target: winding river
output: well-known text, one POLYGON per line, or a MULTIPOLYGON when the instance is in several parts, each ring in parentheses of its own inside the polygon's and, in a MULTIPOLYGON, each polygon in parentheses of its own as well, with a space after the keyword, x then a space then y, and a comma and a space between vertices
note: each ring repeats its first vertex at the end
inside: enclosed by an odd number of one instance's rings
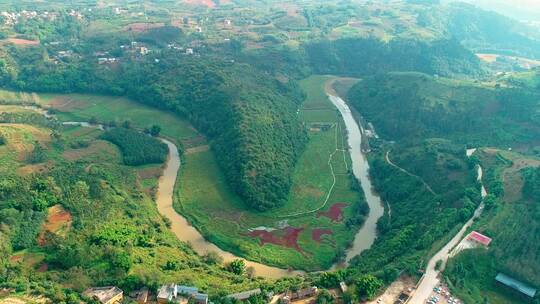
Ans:
MULTIPOLYGON (((376 237, 376 224, 378 220, 384 213, 384 208, 379 197, 374 192, 369 177, 369 166, 366 158, 361 149, 362 132, 360 127, 355 120, 347 104, 341 98, 327 93, 330 99, 343 116, 348 133, 348 140, 353 166, 353 172, 360 182, 370 208, 369 216, 362 227, 355 236, 352 246, 346 252, 345 267, 354 256, 371 247, 376 237)), ((162 176, 159 181, 157 196, 157 206, 160 213, 171 221, 171 229, 180 240, 190 243, 192 247, 198 254, 203 255, 212 251, 217 253, 227 262, 241 258, 223 250, 208 241, 181 215, 173 207, 173 199, 174 187, 180 166, 180 160, 176 146, 171 142, 162 138, 161 140, 169 146, 169 158, 162 176)), ((253 267, 256 275, 271 278, 277 278, 305 274, 303 271, 294 271, 273 267, 243 259, 248 267, 253 267)), ((344 266, 342 265, 334 265, 332 269, 344 266)))
MULTIPOLYGON (((221 256, 226 263, 236 259, 242 259, 248 267, 253 267, 256 275, 269 278, 276 278, 306 274, 302 271, 289 270, 273 267, 243 259, 223 250, 206 240, 183 216, 176 212, 173 206, 174 189, 181 163, 177 147, 170 141, 164 138, 159 139, 169 147, 168 159, 162 175, 159 180, 156 202, 159 213, 170 220, 172 232, 182 241, 189 243, 195 252, 202 256, 210 252, 215 252, 221 256)), ((378 220, 384 213, 384 208, 380 199, 373 190, 369 177, 369 166, 366 158, 361 150, 362 136, 362 130, 354 118, 348 106, 342 99, 331 92, 327 92, 328 97, 340 112, 343 118, 348 134, 349 151, 351 155, 354 174, 361 184, 364 193, 370 209, 369 215, 362 227, 357 233, 351 247, 345 252, 345 264, 335 265, 331 269, 346 266, 354 256, 371 247, 376 237, 376 224, 378 220)), ((76 125, 104 129, 104 125, 92 124, 85 122, 63 122, 64 125, 76 125)), ((25 108, 37 111, 48 117, 53 117, 43 109, 31 106, 25 108)))
POLYGON ((343 99, 327 91, 329 98, 340 112, 345 123, 346 128, 348 132, 348 137, 349 151, 351 156, 353 168, 353 173, 360 183, 370 210, 367 218, 360 230, 356 234, 351 248, 346 251, 345 264, 347 266, 351 259, 372 246, 377 236, 377 222, 384 213, 384 207, 379 197, 374 191, 369 176, 369 165, 366 157, 361 149, 363 131, 361 127, 354 118, 349 107, 343 99))

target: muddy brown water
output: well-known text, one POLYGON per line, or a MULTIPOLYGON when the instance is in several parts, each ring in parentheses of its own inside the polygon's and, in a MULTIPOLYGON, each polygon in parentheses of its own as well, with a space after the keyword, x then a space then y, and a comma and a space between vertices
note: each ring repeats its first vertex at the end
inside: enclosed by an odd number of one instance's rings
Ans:
MULTIPOLYGON (((243 259, 247 267, 253 267, 256 275, 269 278, 278 278, 305 274, 305 271, 282 269, 247 260, 221 249, 214 244, 208 241, 180 214, 176 212, 173 206, 174 189, 181 163, 177 147, 167 139, 159 138, 169 147, 169 156, 163 174, 159 179, 156 202, 159 213, 171 221, 171 231, 182 241, 189 243, 198 255, 204 255, 210 252, 214 252, 221 256, 226 263, 236 259, 243 259)), ((384 213, 384 208, 379 197, 373 190, 369 175, 369 165, 365 156, 361 150, 362 136, 362 129, 357 123, 346 103, 340 98, 327 92, 329 98, 343 116, 348 133, 348 141, 353 167, 353 173, 360 182, 370 209, 369 214, 363 226, 357 233, 351 246, 345 253, 345 263, 334 265, 331 269, 346 266, 353 257, 370 248, 376 237, 376 224, 378 220, 384 213)), ((104 129, 102 125, 85 122, 62 122, 66 125, 76 125, 104 129)), ((39 107, 24 107, 41 113, 47 117, 54 117, 39 107)))

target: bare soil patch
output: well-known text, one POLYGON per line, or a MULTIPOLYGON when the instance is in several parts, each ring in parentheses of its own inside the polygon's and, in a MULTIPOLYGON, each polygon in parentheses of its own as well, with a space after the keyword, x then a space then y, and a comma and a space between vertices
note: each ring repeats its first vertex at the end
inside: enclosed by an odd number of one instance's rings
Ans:
POLYGON ((60 205, 56 205, 49 208, 48 213, 47 221, 43 224, 42 229, 38 238, 38 244, 41 246, 45 245, 45 233, 48 232, 56 234, 63 235, 71 228, 72 220, 72 215, 60 205))
POLYGON ((410 287, 411 291, 415 286, 415 281, 413 278, 406 276, 402 276, 392 283, 385 291, 382 295, 376 298, 376 300, 369 302, 365 302, 368 304, 376 304, 378 299, 382 299, 381 303, 395 303, 399 298, 402 292, 408 292, 410 287))
POLYGON ((211 8, 213 8, 217 5, 211 0, 185 0, 185 2, 186 4, 195 5, 205 6, 211 8))
POLYGON ((155 23, 146 23, 140 22, 138 23, 131 23, 124 27, 124 30, 139 33, 144 32, 148 30, 156 28, 163 27, 165 24, 161 22, 155 23))
POLYGON ((42 173, 46 172, 51 169, 52 165, 52 163, 42 163, 40 164, 32 164, 23 166, 18 168, 17 170, 17 174, 24 176, 36 173, 42 173))
POLYGON ((322 237, 326 235, 329 236, 333 235, 333 231, 330 229, 321 228, 317 228, 312 230, 312 239, 318 243, 322 243, 325 240, 329 242, 330 244, 335 245, 335 241, 327 238, 324 238, 322 237))
POLYGON ((162 169, 158 167, 153 167, 149 168, 146 168, 138 170, 137 169, 137 174, 140 179, 145 179, 158 178, 160 177, 162 173, 162 169))
POLYGON ((35 46, 40 44, 40 42, 35 40, 31 40, 16 38, 9 38, 4 41, 20 46, 35 46))

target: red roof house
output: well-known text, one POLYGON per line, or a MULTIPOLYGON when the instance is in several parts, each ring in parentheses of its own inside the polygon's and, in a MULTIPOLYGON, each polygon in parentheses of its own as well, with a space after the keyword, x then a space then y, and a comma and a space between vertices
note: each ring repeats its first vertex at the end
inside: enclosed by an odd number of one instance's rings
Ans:
POLYGON ((469 234, 468 239, 476 242, 482 245, 487 247, 491 243, 492 239, 476 231, 474 231, 469 234))

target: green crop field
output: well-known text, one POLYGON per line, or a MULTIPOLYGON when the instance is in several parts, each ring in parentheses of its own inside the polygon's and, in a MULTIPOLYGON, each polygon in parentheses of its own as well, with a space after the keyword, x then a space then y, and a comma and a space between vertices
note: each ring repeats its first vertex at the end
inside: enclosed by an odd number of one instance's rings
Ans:
POLYGON ((120 123, 126 120, 130 121, 134 127, 142 129, 150 126, 154 124, 161 126, 162 130, 162 134, 176 141, 191 138, 199 135, 186 121, 171 113, 164 112, 151 107, 136 103, 126 98, 94 95, 72 94, 65 95, 49 94, 42 94, 39 99, 42 104, 58 110, 58 119, 65 121, 87 121, 94 117, 99 121, 105 123, 113 121, 120 123))

